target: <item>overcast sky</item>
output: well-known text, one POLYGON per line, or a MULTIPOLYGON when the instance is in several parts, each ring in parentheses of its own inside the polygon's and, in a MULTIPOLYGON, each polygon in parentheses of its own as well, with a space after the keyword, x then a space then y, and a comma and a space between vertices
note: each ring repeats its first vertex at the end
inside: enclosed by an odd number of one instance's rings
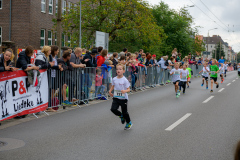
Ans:
POLYGON ((218 35, 222 37, 222 38, 226 43, 227 41, 230 46, 232 46, 235 52, 239 52, 240 50, 240 23, 239 19, 240 11, 239 6, 240 8, 240 0, 147 0, 145 1, 149 1, 150 4, 155 5, 162 1, 166 3, 170 6, 170 8, 178 10, 183 7, 186 6, 190 6, 195 4, 195 7, 193 7, 187 8, 191 15, 193 16, 195 24, 194 26, 201 26, 203 27, 199 29, 199 34, 205 36, 207 36, 209 30, 215 28, 219 28, 215 30, 212 30, 209 32, 210 36, 214 35, 218 35))

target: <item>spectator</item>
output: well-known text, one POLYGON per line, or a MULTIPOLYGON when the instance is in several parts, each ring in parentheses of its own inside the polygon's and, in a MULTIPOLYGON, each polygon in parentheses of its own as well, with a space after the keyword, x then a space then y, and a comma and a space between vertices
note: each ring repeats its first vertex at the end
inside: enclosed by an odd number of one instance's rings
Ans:
POLYGON ((120 56, 124 55, 125 57, 128 52, 128 49, 126 48, 125 47, 121 53, 120 51, 120 56))
POLYGON ((32 63, 30 63, 31 61, 31 56, 33 55, 34 51, 34 50, 32 46, 29 46, 25 49, 26 50, 19 53, 19 58, 17 60, 16 67, 19 68, 20 68, 25 71, 34 70, 39 70, 39 67, 36 66, 32 66, 28 67, 28 65, 32 63))
POLYGON ((167 60, 167 56, 163 56, 159 62, 157 63, 161 66, 161 70, 160 74, 161 72, 160 76, 162 76, 160 78, 161 82, 159 83, 163 84, 164 82, 165 74, 165 70, 167 70, 167 66, 165 64, 167 63, 165 63, 167 60))
POLYGON ((84 47, 82 50, 82 55, 85 55, 86 53, 86 49, 84 47))
POLYGON ((39 67, 41 69, 48 69, 54 66, 55 64, 55 62, 50 62, 49 60, 49 56, 51 53, 51 47, 49 46, 44 46, 41 51, 41 52, 37 54, 35 61, 35 65, 39 67))
MULTIPOLYGON (((67 100, 66 91, 68 85, 70 85, 69 91, 70 90, 74 89, 70 87, 73 85, 67 83, 71 83, 71 80, 70 80, 72 77, 66 75, 66 73, 63 73, 61 79, 63 80, 62 83, 63 84, 62 87, 63 102, 63 105, 72 105, 72 103, 67 100)), ((71 53, 67 50, 65 51, 64 52, 62 58, 61 58, 57 60, 58 64, 59 64, 63 67, 63 71, 68 71, 66 70, 72 71, 73 69, 73 68, 70 63, 71 53)), ((69 98, 71 98, 70 96, 69 98)))
POLYGON ((142 48, 141 50, 140 48, 139 53, 137 57, 137 59, 141 58, 142 53, 144 52, 142 48))
POLYGON ((191 55, 188 55, 188 64, 194 64, 194 61, 191 61, 191 55))
POLYGON ((170 61, 171 61, 169 64, 169 66, 174 66, 175 62, 175 58, 174 57, 170 57, 170 61))
POLYGON ((176 59, 176 62, 181 62, 181 53, 178 53, 178 55, 176 59))
POLYGON ((177 49, 178 48, 174 48, 174 50, 172 52, 172 57, 176 58, 177 54, 178 56, 177 49))
POLYGON ((151 59, 150 63, 153 67, 153 71, 154 81, 154 87, 156 83, 157 84, 158 84, 158 80, 160 71, 160 66, 157 62, 156 57, 156 55, 152 55, 152 59, 151 59))
POLYGON ((7 49, 4 53, 0 55, 0 72, 7 71, 14 71, 18 70, 18 68, 12 67, 12 63, 11 63, 14 57, 14 55, 12 49, 8 48, 10 49, 7 49))
POLYGON ((96 48, 94 48, 93 47, 92 52, 88 52, 84 57, 82 63, 87 65, 85 66, 87 67, 97 67, 96 61, 95 58, 96 54, 98 53, 96 48))
POLYGON ((108 53, 108 50, 104 49, 101 53, 101 54, 102 55, 98 56, 97 61, 97 67, 101 67, 102 65, 102 63, 103 65, 105 61, 108 53))
POLYGON ((97 69, 96 70, 96 74, 95 83, 96 81, 95 86, 95 97, 99 96, 98 95, 98 93, 103 94, 104 90, 105 90, 105 86, 103 84, 102 86, 103 75, 101 75, 101 69, 99 68, 97 69))
POLYGON ((98 51, 98 55, 101 55, 103 50, 103 47, 99 46, 97 49, 98 51))
MULTIPOLYGON (((78 47, 76 49, 75 47, 74 53, 71 53, 71 55, 70 64, 71 64, 73 68, 85 68, 86 65, 84 64, 82 64, 81 59, 82 53, 82 49, 78 47)), ((85 59, 86 62, 89 60, 85 59)))
POLYGON ((114 66, 115 66, 115 68, 118 63, 118 53, 116 52, 114 52, 112 57, 113 57, 112 61, 114 66))

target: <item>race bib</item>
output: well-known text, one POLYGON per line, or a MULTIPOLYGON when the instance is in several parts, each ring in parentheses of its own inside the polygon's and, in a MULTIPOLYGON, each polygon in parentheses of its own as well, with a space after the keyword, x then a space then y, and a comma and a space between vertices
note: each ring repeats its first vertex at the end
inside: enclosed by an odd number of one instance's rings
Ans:
POLYGON ((174 71, 174 75, 180 75, 180 71, 174 71))
POLYGON ((187 80, 187 76, 182 76, 183 81, 184 80, 187 80))
POLYGON ((114 96, 115 98, 119 98, 124 99, 125 98, 125 94, 124 94, 119 90, 114 90, 114 96))
POLYGON ((203 74, 207 74, 207 72, 205 71, 203 71, 203 74))
POLYGON ((212 76, 213 75, 216 74, 215 71, 211 71, 212 76))

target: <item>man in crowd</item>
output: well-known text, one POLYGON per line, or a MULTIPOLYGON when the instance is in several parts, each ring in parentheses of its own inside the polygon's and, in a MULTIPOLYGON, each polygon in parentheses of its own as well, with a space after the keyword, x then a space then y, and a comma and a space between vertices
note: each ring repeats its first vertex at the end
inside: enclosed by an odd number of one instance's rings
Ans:
POLYGON ((140 59, 143 52, 143 49, 140 49, 139 52, 137 59, 140 59))
POLYGON ((219 68, 221 66, 221 62, 223 65, 225 61, 223 58, 223 56, 221 56, 221 60, 220 58, 218 62, 219 62, 219 68))
POLYGON ((120 58, 122 56, 126 56, 127 52, 128 54, 128 49, 126 48, 125 47, 121 53, 120 51, 120 58))

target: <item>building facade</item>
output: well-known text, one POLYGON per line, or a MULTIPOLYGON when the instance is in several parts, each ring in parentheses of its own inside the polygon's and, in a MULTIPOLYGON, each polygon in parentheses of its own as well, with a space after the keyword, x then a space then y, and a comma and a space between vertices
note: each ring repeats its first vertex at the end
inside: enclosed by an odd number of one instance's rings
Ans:
MULTIPOLYGON (((12 41, 16 43, 17 48, 24 48, 29 45, 32 45, 35 49, 39 49, 45 45, 55 45, 57 37, 53 29, 54 24, 52 20, 56 18, 58 6, 58 0, 16 0, 12 0, 10 5, 10 0, 0 0, 0 15, 1 19, 0 24, 0 46, 3 41, 12 41)), ((62 14, 69 8, 73 6, 78 4, 79 0, 62 0, 62 14)), ((62 34, 62 46, 65 46, 66 42, 67 42, 69 37, 67 37, 62 34)))

